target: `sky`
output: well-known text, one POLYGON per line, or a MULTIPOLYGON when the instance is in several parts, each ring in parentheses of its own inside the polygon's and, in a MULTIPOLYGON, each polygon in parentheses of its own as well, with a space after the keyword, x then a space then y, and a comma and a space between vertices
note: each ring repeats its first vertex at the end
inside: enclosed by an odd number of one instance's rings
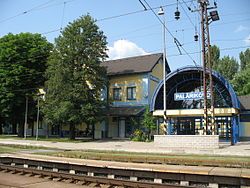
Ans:
MULTIPOLYGON (((146 54, 163 53, 163 24, 158 20, 165 21, 167 30, 166 33, 166 49, 167 59, 171 70, 190 65, 201 65, 201 39, 197 42, 194 41, 194 36, 196 32, 200 36, 200 13, 197 11, 199 7, 196 0, 141 0, 144 6, 137 0, 36 0, 0 0, 0 38, 9 33, 17 34, 22 32, 39 33, 46 37, 49 42, 54 43, 54 39, 60 35, 60 28, 65 28, 69 22, 72 22, 81 16, 88 14, 94 18, 97 24, 107 37, 109 59, 116 59, 146 54), (174 13, 177 8, 178 1, 178 9, 181 15, 179 20, 175 20, 174 13), (163 7, 165 14, 158 17, 156 16, 160 6, 163 7), (174 37, 178 39, 179 43, 182 47, 177 47, 174 41, 174 37), (156 14, 151 11, 150 6, 156 14), (188 10, 189 6, 192 11, 188 10)), ((221 51, 221 57, 229 55, 239 61, 239 53, 250 47, 250 0, 216 0, 220 20, 209 24, 210 32, 211 45, 217 45, 221 51)), ((210 0, 210 5, 214 5, 214 0, 210 0)))

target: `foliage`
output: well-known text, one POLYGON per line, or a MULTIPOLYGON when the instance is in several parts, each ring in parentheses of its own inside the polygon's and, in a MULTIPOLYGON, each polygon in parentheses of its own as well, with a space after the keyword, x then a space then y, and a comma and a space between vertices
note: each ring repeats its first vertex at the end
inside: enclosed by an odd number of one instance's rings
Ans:
POLYGON ((39 87, 43 86, 45 80, 43 76, 46 68, 46 64, 52 45, 43 37, 39 34, 23 33, 17 34, 15 35, 10 33, 0 38, 0 122, 9 122, 16 126, 17 122, 21 127, 19 127, 21 137, 23 134, 23 129, 25 106, 25 99, 27 95, 29 98, 29 117, 31 118, 32 113, 32 109, 34 109, 36 104, 32 96, 36 95, 39 87))
POLYGON ((154 129, 155 131, 157 127, 156 126, 155 119, 151 112, 149 111, 149 107, 147 107, 145 111, 143 117, 142 124, 146 129, 146 133, 149 141, 150 139, 151 141, 151 134, 154 129))
POLYGON ((240 56, 240 63, 241 67, 240 71, 236 74, 232 82, 233 86, 236 91, 238 95, 249 95, 250 93, 250 49, 248 48, 245 52, 241 52, 239 58, 240 56))
POLYGON ((240 65, 241 71, 244 71, 244 69, 250 66, 250 49, 248 48, 245 52, 241 52, 239 56, 240 60, 240 65))
POLYGON ((217 71, 221 74, 229 81, 232 83, 234 89, 238 95, 245 95, 250 94, 250 51, 249 47, 246 51, 240 53, 239 55, 240 61, 240 68, 238 63, 235 59, 228 56, 224 56, 224 57, 220 59, 220 51, 218 47, 214 45, 215 46, 211 46, 211 54, 212 68, 217 71))
POLYGON ((71 139, 74 139, 75 135, 74 136, 75 125, 84 122, 88 125, 93 125, 100 120, 104 103, 101 99, 101 89, 104 88, 106 80, 106 69, 99 64, 107 58, 106 51, 106 38, 101 30, 100 31, 94 20, 88 15, 86 15, 69 24, 62 32, 55 42, 55 47, 49 60, 48 67, 46 73, 48 80, 46 83, 47 92, 46 96, 46 100, 42 110, 44 113, 46 118, 49 123, 58 124, 62 123, 70 125, 71 139))
POLYGON ((220 49, 215 45, 214 45, 210 47, 211 56, 209 57, 211 57, 211 61, 212 67, 215 71, 216 70, 218 69, 218 66, 220 58, 220 49))
POLYGON ((147 137, 143 131, 139 129, 136 129, 133 134, 131 138, 132 141, 143 141, 143 142, 147 140, 147 137))
POLYGON ((248 67, 241 71, 237 74, 235 76, 233 81, 232 82, 233 86, 236 91, 238 95, 249 95, 250 93, 250 64, 248 67))
POLYGON ((236 60, 237 59, 231 58, 228 56, 224 56, 219 62, 217 67, 217 71, 223 75, 227 80, 231 81, 234 77, 235 75, 238 71, 239 65, 236 60))

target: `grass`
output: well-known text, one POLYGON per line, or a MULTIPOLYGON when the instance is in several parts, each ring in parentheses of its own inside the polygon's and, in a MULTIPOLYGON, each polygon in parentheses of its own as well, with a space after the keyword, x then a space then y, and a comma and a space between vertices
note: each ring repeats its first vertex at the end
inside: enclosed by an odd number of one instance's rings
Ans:
MULTIPOLYGON (((39 136, 38 139, 38 141, 44 141, 59 142, 66 142, 77 143, 90 141, 92 140, 87 138, 85 139, 81 139, 71 140, 68 138, 51 138, 53 137, 48 138, 43 136, 39 136)), ((0 135, 0 139, 11 139, 20 140, 24 140, 24 138, 19 137, 15 135, 0 135)), ((36 138, 34 137, 27 137, 26 140, 36 140, 36 138)))
POLYGON ((250 168, 250 157, 222 156, 198 155, 180 155, 160 154, 138 153, 125 152, 111 151, 103 151, 87 150, 85 151, 66 151, 53 153, 53 152, 46 153, 42 153, 42 154, 51 156, 73 158, 86 159, 103 160, 110 161, 129 162, 152 163, 167 164, 180 165, 203 166, 208 166, 231 167, 239 167, 250 168))
POLYGON ((9 146, 0 146, 0 154, 9 153, 13 153, 18 151, 21 149, 11 147, 9 146))
POLYGON ((35 146, 21 145, 8 145, 0 144, 0 154, 9 153, 13 153, 21 151, 30 150, 37 150, 41 149, 52 150, 49 148, 39 146, 35 146))

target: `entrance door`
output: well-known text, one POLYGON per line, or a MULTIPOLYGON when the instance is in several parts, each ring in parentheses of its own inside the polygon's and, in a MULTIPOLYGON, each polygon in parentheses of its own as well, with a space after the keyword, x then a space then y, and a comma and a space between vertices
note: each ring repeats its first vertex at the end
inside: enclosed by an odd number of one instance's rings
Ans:
POLYGON ((180 118, 178 119, 177 128, 177 134, 180 135, 194 135, 195 133, 194 118, 180 118))
POLYGON ((125 138, 125 120, 121 119, 120 121, 119 119, 119 137, 121 138, 125 138))

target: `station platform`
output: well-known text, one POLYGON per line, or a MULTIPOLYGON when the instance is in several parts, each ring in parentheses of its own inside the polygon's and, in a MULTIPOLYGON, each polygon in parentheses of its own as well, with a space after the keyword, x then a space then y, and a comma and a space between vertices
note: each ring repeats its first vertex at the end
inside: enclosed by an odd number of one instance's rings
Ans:
POLYGON ((168 147, 167 145, 163 147, 158 145, 153 142, 135 142, 127 140, 103 140, 84 142, 62 142, 40 141, 29 140, 5 139, 0 139, 0 144, 21 145, 38 146, 58 149, 67 150, 85 150, 120 151, 132 152, 145 153, 149 153, 172 154, 180 154, 180 155, 184 154, 205 155, 228 156, 235 156, 250 157, 250 141, 240 142, 234 145, 230 145, 230 142, 220 142, 219 148, 215 149, 195 149, 185 148, 177 147, 179 148, 168 147))
POLYGON ((0 157, 5 157, 29 160, 33 160, 43 162, 60 163, 64 164, 77 165, 86 167, 95 167, 109 169, 129 170, 138 171, 158 172, 163 173, 185 174, 206 175, 213 176, 234 177, 245 178, 250 179, 250 169, 244 168, 225 168, 219 167, 197 166, 171 165, 153 164, 138 163, 120 162, 108 161, 94 160, 82 159, 68 158, 48 156, 41 155, 23 154, 17 153, 19 154, 4 154, 0 155, 0 157))
POLYGON ((129 163, 109 161, 92 160, 84 159, 79 159, 58 157, 46 156, 42 155, 20 154, 2 154, 0 157, 3 158, 12 158, 24 160, 28 160, 53 163, 53 164, 57 163, 68 165, 78 165, 84 167, 95 167, 104 169, 109 170, 107 169, 116 170, 131 170, 140 172, 159 173, 164 173, 194 175, 198 176, 225 177, 230 179, 233 178, 239 178, 250 179, 250 169, 244 168, 223 168, 219 167, 201 166, 194 166, 172 165, 151 164, 139 163, 129 163))

